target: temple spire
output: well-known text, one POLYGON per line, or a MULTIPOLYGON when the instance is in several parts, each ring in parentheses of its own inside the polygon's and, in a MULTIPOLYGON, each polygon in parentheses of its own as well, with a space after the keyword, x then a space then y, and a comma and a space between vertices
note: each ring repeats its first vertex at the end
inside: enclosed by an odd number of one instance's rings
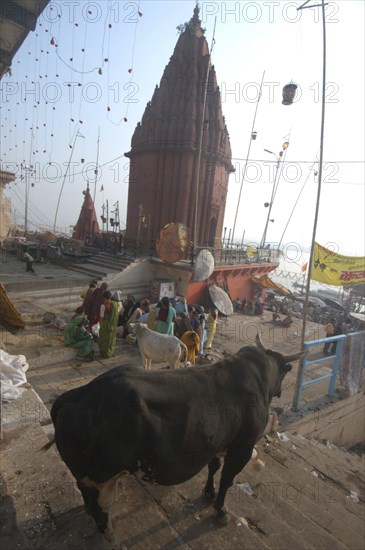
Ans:
POLYGON ((85 241, 90 238, 90 237, 99 233, 99 227, 95 210, 94 203, 92 199, 90 194, 89 181, 87 181, 87 187, 85 192, 83 190, 84 200, 79 217, 77 223, 74 228, 73 239, 85 241))
POLYGON ((213 246, 220 241, 223 225, 229 173, 234 171, 231 161, 232 156, 227 128, 222 112, 221 98, 214 67, 210 65, 210 52, 199 17, 200 8, 196 3, 191 20, 178 27, 180 34, 173 53, 163 73, 159 86, 154 91, 151 104, 146 107, 141 123, 137 126, 132 139, 132 149, 126 155, 131 161, 128 201, 126 239, 147 241, 156 239, 161 228, 172 221, 184 223, 192 231, 197 227, 196 243, 208 243, 213 246), (145 221, 141 224, 138 212, 142 203, 145 221), (204 103, 203 93, 209 82, 209 89, 204 103), (193 204, 198 205, 196 220, 193 204), (134 168, 139 177, 132 176, 134 168), (209 121, 203 128, 204 121, 209 121))
POLYGON ((200 9, 198 1, 196 1, 196 5, 194 9, 194 13, 193 16, 192 21, 200 26, 201 22, 201 21, 199 18, 200 9))
POLYGON ((201 21, 199 18, 200 9, 198 1, 197 1, 194 9, 193 16, 190 20, 189 23, 190 28, 194 29, 195 33, 196 34, 200 36, 204 34, 201 25, 201 21))

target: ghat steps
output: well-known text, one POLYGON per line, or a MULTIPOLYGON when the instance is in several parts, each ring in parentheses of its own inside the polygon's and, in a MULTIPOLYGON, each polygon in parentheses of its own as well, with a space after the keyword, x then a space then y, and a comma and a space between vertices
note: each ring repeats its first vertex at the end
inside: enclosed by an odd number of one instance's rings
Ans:
MULTIPOLYGON (((227 496, 226 503, 233 519, 226 528, 218 528, 213 520, 213 508, 200 498, 207 473, 206 468, 187 483, 171 487, 158 487, 131 476, 123 477, 118 485, 113 510, 113 524, 123 549, 184 549, 229 550, 258 548, 278 550, 297 549, 341 549, 362 550, 364 537, 364 500, 365 490, 364 459, 328 443, 308 439, 288 431, 286 436, 279 438, 275 435, 261 440, 257 446, 258 455, 237 477, 227 496)), ((3 414, 5 420, 2 445, 3 469, 6 486, 4 503, 15 509, 20 530, 16 533, 25 540, 19 548, 33 550, 48 548, 55 550, 104 550, 107 546, 84 511, 80 495, 73 479, 53 446, 48 453, 40 453, 39 449, 53 432, 49 412, 54 399, 63 392, 87 383, 96 376, 119 364, 140 364, 138 350, 133 346, 120 345, 116 358, 81 364, 74 357, 63 356, 57 346, 47 352, 29 359, 28 381, 32 386, 17 401, 4 405, 3 414)), ((4 548, 17 548, 7 544, 17 528, 9 512, 3 533, 4 548)))
MULTIPOLYGON (((229 490, 226 503, 233 519, 226 528, 218 528, 213 521, 213 508, 201 499, 201 492, 206 476, 206 469, 186 483, 171 487, 159 487, 139 480, 133 476, 124 476, 119 484, 113 509, 113 524, 121 543, 121 548, 146 549, 205 549, 209 550, 262 548, 281 549, 362 549, 364 537, 364 464, 363 459, 334 446, 306 439, 299 435, 291 435, 287 441, 281 441, 275 437, 261 440, 257 446, 258 456, 236 478, 233 487, 229 490)), ((44 454, 38 451, 47 441, 46 433, 50 427, 49 412, 34 390, 29 388, 17 402, 5 405, 3 413, 5 418, 2 446, 4 480, 3 491, 3 509, 7 511, 3 517, 2 541, 5 548, 72 550, 108 549, 105 542, 84 510, 80 495, 73 479, 54 447, 44 454), (19 537, 23 537, 21 547, 13 544, 19 537), (17 525, 14 521, 14 509, 17 514, 17 525)))

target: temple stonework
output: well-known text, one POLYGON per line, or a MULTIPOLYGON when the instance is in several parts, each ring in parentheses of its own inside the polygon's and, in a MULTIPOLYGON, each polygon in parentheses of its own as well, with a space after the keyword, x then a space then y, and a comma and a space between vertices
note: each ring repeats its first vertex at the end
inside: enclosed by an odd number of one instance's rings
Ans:
POLYGON ((86 191, 84 191, 84 200, 79 217, 72 236, 73 239, 84 241, 99 233, 99 227, 95 210, 94 203, 91 197, 89 187, 88 185, 86 191))
POLYGON ((169 222, 181 222, 188 226, 193 240, 196 236, 196 244, 213 246, 219 242, 222 234, 229 174, 233 169, 231 162, 231 150, 227 128, 222 113, 220 93, 214 68, 210 63, 209 48, 198 18, 200 8, 196 7, 192 18, 178 39, 173 55, 165 69, 159 86, 156 86, 152 99, 147 105, 141 121, 137 126, 132 138, 131 151, 125 154, 130 158, 129 191, 127 215, 126 238, 134 240, 156 239, 161 228, 169 222), (199 183, 197 178, 201 132, 203 128, 199 183), (203 116, 207 72, 208 78, 205 112, 203 116), (196 209, 196 192, 198 188, 198 200, 196 209), (196 214, 196 231, 194 226, 196 214))

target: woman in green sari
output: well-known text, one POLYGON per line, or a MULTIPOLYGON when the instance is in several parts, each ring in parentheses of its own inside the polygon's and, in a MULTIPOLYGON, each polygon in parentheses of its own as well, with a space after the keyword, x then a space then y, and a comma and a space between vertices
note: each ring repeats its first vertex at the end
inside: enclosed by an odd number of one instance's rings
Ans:
POLYGON ((103 293, 104 303, 101 309, 101 318, 98 344, 100 352, 102 358, 109 358, 115 356, 116 334, 119 316, 119 306, 118 302, 111 299, 111 294, 108 290, 103 293))
POLYGON ((64 341, 66 346, 71 346, 77 348, 77 359, 84 361, 92 361, 94 357, 93 344, 92 336, 87 331, 85 327, 89 324, 87 317, 83 314, 78 313, 79 310, 76 310, 76 314, 64 328, 64 341))
POLYGON ((174 323, 176 316, 176 310, 171 306, 170 301, 168 297, 163 297, 160 306, 157 310, 156 317, 157 322, 156 323, 155 331, 164 334, 174 334, 174 323))

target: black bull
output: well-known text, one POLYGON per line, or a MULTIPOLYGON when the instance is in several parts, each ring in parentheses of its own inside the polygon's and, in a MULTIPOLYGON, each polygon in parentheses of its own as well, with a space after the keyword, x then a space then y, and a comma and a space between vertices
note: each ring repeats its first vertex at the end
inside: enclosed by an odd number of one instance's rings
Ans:
POLYGON ((51 413, 55 429, 55 441, 60 455, 73 474, 84 499, 87 512, 94 518, 100 530, 115 542, 115 538, 111 527, 109 511, 113 502, 113 493, 118 476, 124 472, 134 473, 141 469, 146 480, 162 485, 179 484, 193 477, 207 464, 209 472, 204 492, 206 498, 213 501, 219 523, 226 524, 229 518, 224 506, 225 496, 235 477, 250 459, 255 443, 261 438, 268 421, 270 402, 274 396, 280 396, 282 379, 292 368, 288 361, 298 359, 301 354, 286 357, 276 352, 264 349, 258 337, 257 343, 260 348, 246 347, 233 355, 212 365, 168 371, 147 371, 134 367, 117 367, 98 377, 85 386, 66 392, 55 401, 51 413), (218 454, 225 453, 218 494, 214 491, 214 475, 221 465, 218 454))

